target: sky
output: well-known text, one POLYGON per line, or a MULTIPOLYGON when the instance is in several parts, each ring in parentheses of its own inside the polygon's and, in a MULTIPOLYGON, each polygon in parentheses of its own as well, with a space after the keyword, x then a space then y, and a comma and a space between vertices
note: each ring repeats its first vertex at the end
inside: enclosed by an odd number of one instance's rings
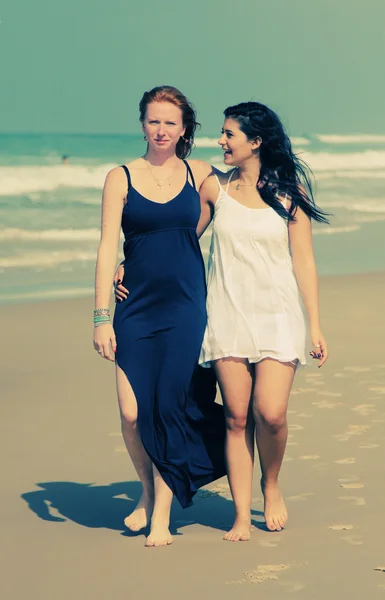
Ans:
POLYGON ((144 91, 156 85, 169 84, 180 88, 196 106, 203 134, 216 134, 221 127, 223 110, 229 105, 253 99, 265 103, 278 112, 292 135, 315 133, 385 133, 384 109, 385 105, 385 0, 144 0, 3 0, 0 6, 0 53, 1 81, 0 104, 0 132, 127 133, 139 132, 138 103, 144 91))

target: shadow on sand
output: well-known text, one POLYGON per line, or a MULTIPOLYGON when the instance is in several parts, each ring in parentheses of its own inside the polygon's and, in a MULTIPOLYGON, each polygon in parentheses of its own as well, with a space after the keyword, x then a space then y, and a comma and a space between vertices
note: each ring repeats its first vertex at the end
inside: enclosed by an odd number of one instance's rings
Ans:
MULTIPOLYGON (((112 483, 108 485, 99 486, 87 483, 56 481, 35 484, 41 489, 22 494, 21 498, 27 503, 29 507, 40 519, 58 523, 70 520, 84 527, 109 529, 120 531, 123 536, 134 536, 144 533, 133 533, 127 530, 124 525, 124 519, 134 508, 139 499, 141 492, 141 485, 138 481, 112 483)), ((194 501, 194 505, 184 510, 174 501, 171 518, 171 531, 173 535, 177 535, 179 529, 189 525, 196 524, 225 531, 230 528, 234 515, 233 502, 223 497, 217 492, 204 489, 196 494, 194 501)), ((266 529, 264 523, 257 521, 253 521, 253 525, 260 529, 266 529)), ((252 510, 253 515, 262 515, 260 511, 252 510)))

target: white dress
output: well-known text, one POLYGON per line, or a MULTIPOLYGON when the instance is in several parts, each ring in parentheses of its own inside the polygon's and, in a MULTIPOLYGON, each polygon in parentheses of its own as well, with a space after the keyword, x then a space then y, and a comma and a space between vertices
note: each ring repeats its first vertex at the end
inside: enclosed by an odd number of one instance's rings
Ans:
POLYGON ((251 364, 268 357, 284 362, 298 361, 302 365, 306 364, 305 354, 306 330, 303 307, 297 283, 295 278, 290 250, 287 223, 273 208, 251 209, 239 203, 227 193, 231 176, 224 191, 218 180, 219 194, 215 207, 208 271, 207 309, 208 319, 199 361, 202 366, 211 367, 211 361, 228 356, 246 358, 251 364))

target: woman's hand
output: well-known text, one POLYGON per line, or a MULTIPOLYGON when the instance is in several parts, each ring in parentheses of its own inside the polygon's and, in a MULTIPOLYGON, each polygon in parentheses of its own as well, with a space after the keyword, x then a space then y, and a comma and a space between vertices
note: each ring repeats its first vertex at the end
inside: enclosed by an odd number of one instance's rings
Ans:
POLYGON ((326 341, 324 336, 319 328, 311 330, 311 338, 312 344, 314 349, 310 352, 310 356, 314 359, 319 360, 318 369, 325 363, 328 358, 328 350, 326 341))
POLYGON ((114 288, 115 302, 120 302, 126 299, 128 295, 129 291, 122 285, 122 283, 124 276, 124 265, 120 264, 117 269, 114 276, 113 282, 114 288))
POLYGON ((114 330, 111 323, 107 323, 94 328, 93 342, 95 350, 99 353, 100 356, 104 358, 113 362, 115 361, 116 344, 116 340, 114 330))

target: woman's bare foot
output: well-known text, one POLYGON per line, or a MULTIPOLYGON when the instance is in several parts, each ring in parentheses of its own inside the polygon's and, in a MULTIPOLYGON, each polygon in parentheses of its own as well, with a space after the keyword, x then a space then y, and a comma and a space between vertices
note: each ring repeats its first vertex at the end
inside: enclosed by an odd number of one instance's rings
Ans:
POLYGON ((148 525, 150 521, 154 503, 153 499, 145 496, 143 493, 137 505, 134 510, 130 515, 125 518, 124 523, 127 528, 134 532, 137 532, 144 528, 148 525))
POLYGON ((235 521, 232 528, 223 538, 224 540, 229 541, 235 542, 242 541, 246 541, 250 540, 251 534, 251 526, 250 517, 236 517, 235 521))
POLYGON ((167 521, 162 519, 153 519, 151 525, 151 530, 149 535, 146 540, 145 547, 158 547, 165 546, 169 545, 173 543, 173 539, 170 533, 169 529, 169 525, 167 521))
POLYGON ((284 527, 288 518, 288 514, 278 483, 266 484, 261 479, 261 487, 264 498, 264 514, 267 528, 271 531, 281 531, 284 527))

